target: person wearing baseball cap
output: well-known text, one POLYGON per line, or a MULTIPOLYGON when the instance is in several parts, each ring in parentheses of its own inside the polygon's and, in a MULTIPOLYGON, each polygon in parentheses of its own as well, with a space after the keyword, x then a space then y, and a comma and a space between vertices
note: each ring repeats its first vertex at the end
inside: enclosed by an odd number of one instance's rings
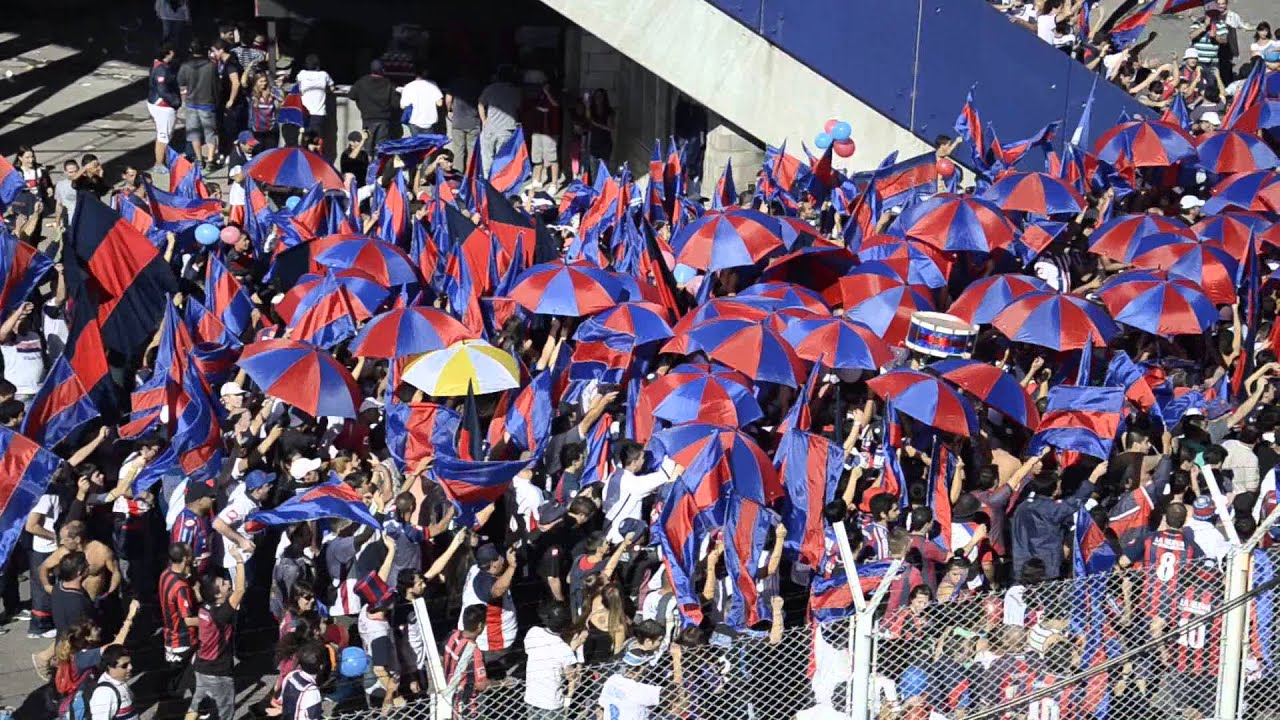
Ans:
POLYGON ((501 663, 516 640, 518 629, 514 600, 510 591, 516 569, 516 554, 514 548, 509 548, 504 556, 493 544, 487 543, 475 549, 474 563, 467 575, 462 592, 462 604, 464 608, 477 604, 486 606, 487 619, 485 628, 476 640, 477 645, 485 654, 487 664, 490 660, 501 663))
POLYGON ((193 557, 193 567, 197 576, 207 573, 212 556, 213 542, 212 513, 216 496, 213 486, 205 482, 189 482, 185 486, 185 503, 178 512, 171 527, 170 538, 171 543, 183 542, 191 549, 193 557))
POLYGON ((246 560, 251 556, 255 547, 244 528, 246 521, 251 514, 257 511, 270 492, 276 476, 261 470, 253 470, 246 474, 241 483, 232 491, 224 508, 218 513, 213 522, 213 529, 222 537, 223 565, 229 570, 233 570, 236 562, 234 553, 227 551, 232 546, 238 547, 246 560))

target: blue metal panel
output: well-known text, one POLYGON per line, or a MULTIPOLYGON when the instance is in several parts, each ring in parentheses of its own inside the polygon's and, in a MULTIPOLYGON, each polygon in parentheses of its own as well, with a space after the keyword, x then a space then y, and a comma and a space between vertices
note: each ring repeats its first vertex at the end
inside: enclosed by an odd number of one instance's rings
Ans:
MULTIPOLYGON (((930 142, 939 133, 949 133, 970 86, 976 84, 980 112, 1005 141, 1021 140, 1052 120, 1067 120, 1062 136, 1070 135, 1096 75, 990 7, 986 0, 705 0, 890 119, 930 142)), ((1122 114, 1151 114, 1120 89, 1100 79, 1094 105, 1094 135, 1100 134, 1122 114)), ((824 119, 816 118, 815 131, 824 119)))

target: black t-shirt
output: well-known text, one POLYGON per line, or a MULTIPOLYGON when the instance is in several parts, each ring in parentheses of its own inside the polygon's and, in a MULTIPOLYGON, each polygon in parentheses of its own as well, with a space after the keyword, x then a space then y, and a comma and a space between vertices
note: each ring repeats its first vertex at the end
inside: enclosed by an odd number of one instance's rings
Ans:
POLYGON ((52 597, 52 618, 60 640, 70 628, 86 619, 94 619, 94 606, 86 594, 81 589, 66 589, 60 582, 55 585, 52 597))
POLYGON ((197 650, 192 669, 201 674, 217 676, 231 676, 233 664, 232 629, 237 610, 225 602, 217 606, 210 606, 206 604, 201 613, 199 632, 200 645, 197 650))
MULTIPOLYGON (((217 65, 218 75, 221 90, 220 97, 225 100, 231 98, 231 77, 243 75, 244 68, 234 54, 229 54, 227 59, 218 61, 217 65)), ((247 96, 247 89, 242 87, 237 97, 237 105, 247 96)))
POLYGON ((110 187, 107 183, 104 177, 95 175, 82 175, 73 181, 73 187, 78 191, 82 191, 89 192, 100 198, 110 191, 110 187))
POLYGON ((370 163, 370 159, 368 153, 362 148, 354 157, 350 155, 349 151, 345 150, 341 153, 339 163, 340 170, 344 175, 348 173, 354 175, 361 183, 365 179, 370 163))
POLYGON ((489 603, 494 602, 493 595, 493 589, 497 581, 497 577, 485 571, 481 570, 475 577, 473 581, 473 590, 477 598, 484 602, 489 603))
POLYGON ((373 639, 370 643, 370 661, 371 667, 382 667, 393 675, 399 673, 399 661, 392 638, 389 634, 373 639))

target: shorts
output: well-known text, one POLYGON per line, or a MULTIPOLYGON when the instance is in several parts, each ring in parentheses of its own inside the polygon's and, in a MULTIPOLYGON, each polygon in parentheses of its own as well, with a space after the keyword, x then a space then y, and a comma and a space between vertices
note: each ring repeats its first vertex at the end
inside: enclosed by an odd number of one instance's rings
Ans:
POLYGON ((1212 717, 1215 711, 1216 699, 1216 676, 1170 671, 1166 677, 1167 685, 1176 705, 1180 708, 1193 710, 1197 712, 1203 717, 1212 717))
POLYGON ((176 108, 148 103, 147 107, 155 125, 156 141, 168 144, 176 123, 176 108))
POLYGON ((216 143, 218 134, 217 127, 217 120, 213 110, 198 110, 187 106, 184 117, 186 128, 186 137, 188 141, 200 141, 211 144, 216 143))
POLYGON ((232 720, 234 713, 235 695, 234 678, 229 676, 219 676, 209 675, 197 672, 194 692, 187 713, 198 713, 203 700, 207 699, 216 707, 216 720, 232 720))
POLYGON ((540 134, 533 134, 531 137, 531 162, 534 164, 548 164, 557 162, 557 144, 554 138, 548 135, 540 134))

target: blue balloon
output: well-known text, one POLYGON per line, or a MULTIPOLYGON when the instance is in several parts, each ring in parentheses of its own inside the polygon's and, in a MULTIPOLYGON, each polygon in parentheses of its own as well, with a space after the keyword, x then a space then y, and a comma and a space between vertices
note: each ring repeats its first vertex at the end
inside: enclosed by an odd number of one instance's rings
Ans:
POLYGON ((834 140, 832 135, 822 131, 821 133, 817 134, 814 141, 817 148, 824 150, 832 145, 834 140))
POLYGON ((850 139, 852 133, 852 129, 850 124, 844 121, 840 121, 833 126, 831 133, 831 137, 836 141, 845 141, 850 139))
POLYGON ((287 209, 292 210, 296 208, 300 203, 302 199, 298 196, 291 196, 286 200, 285 205, 287 209))
POLYGON ((220 237, 220 230, 215 226, 208 223, 204 223, 197 226, 194 233, 198 243, 205 246, 209 246, 217 243, 220 237))
POLYGON ((346 647, 342 652, 340 657, 339 670, 341 675, 348 678, 362 676, 367 669, 369 658, 362 648, 358 647, 346 647))

